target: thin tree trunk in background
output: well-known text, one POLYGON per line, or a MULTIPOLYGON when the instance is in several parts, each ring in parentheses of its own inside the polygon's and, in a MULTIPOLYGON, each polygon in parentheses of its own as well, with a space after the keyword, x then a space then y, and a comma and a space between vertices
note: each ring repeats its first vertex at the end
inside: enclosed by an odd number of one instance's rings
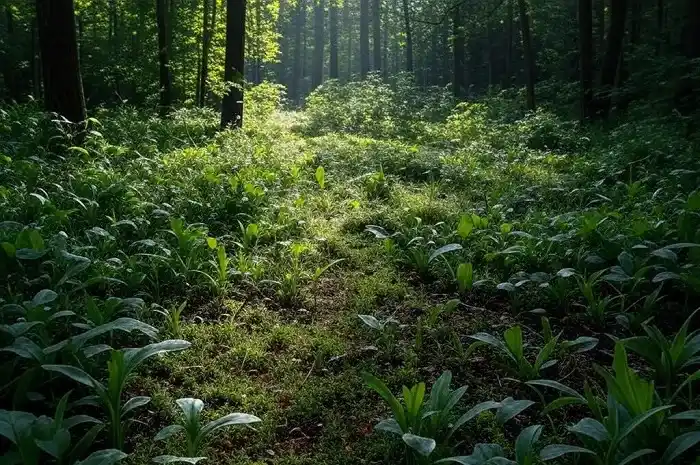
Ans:
POLYGON ((406 70, 409 72, 413 72, 414 67, 413 58, 413 49, 412 34, 410 20, 410 12, 408 0, 402 0, 403 4, 404 22, 405 26, 406 44, 406 70))
POLYGON ((604 54, 605 47, 606 27, 606 0, 595 0, 595 5, 597 20, 597 36, 596 59, 598 63, 602 63, 602 58, 604 54))
POLYGON ((322 84, 323 80, 324 58, 324 37, 325 7, 324 0, 316 0, 316 3, 314 7, 314 41, 313 58, 312 75, 311 90, 315 89, 322 84))
POLYGON ((288 77, 287 73, 289 57, 289 43, 288 39, 289 29, 289 25, 288 16, 292 13, 287 11, 289 6, 287 0, 280 0, 277 32, 280 38, 280 59, 278 67, 277 76, 278 82, 287 88, 288 88, 288 77))
POLYGON ((382 69, 382 59, 381 36, 381 4, 380 0, 373 0, 372 15, 373 43, 373 70, 377 71, 382 69))
POLYGON ((700 58, 700 1, 696 0, 686 0, 686 10, 685 15, 686 23, 684 27, 684 43, 685 55, 689 58, 700 58))
POLYGON ((360 0, 360 74, 362 79, 365 79, 370 69, 369 31, 369 0, 360 0))
POLYGON ((507 0, 507 15, 506 19, 507 35, 506 55, 504 71, 505 75, 503 83, 504 87, 510 87, 512 80, 513 47, 514 26, 513 15, 514 15, 513 0, 507 0))
POLYGON ((578 0, 579 9, 578 13, 579 31, 580 63, 581 103, 581 120, 589 119, 592 115, 593 110, 592 106, 593 102, 593 49, 592 0, 578 0))
POLYGON ((170 78, 169 61, 169 54, 167 24, 166 0, 156 0, 156 13, 158 33, 159 61, 160 106, 159 111, 161 116, 166 116, 170 109, 172 102, 172 83, 170 78))
POLYGON ((347 81, 351 81, 353 65, 352 48, 352 24, 350 18, 349 0, 344 0, 343 9, 343 25, 345 29, 347 37, 347 81))
POLYGON ((223 97, 221 121, 221 128, 232 126, 236 128, 241 128, 243 123, 243 86, 245 47, 245 32, 246 0, 227 0, 226 31, 226 43, 224 77, 225 82, 234 84, 223 97))
POLYGON ((304 0, 298 0, 297 7, 297 11, 295 21, 295 44, 292 82, 290 88, 290 94, 294 103, 299 104, 301 99, 301 93, 302 61, 302 47, 305 45, 302 40, 303 29, 305 28, 306 5, 304 0))
POLYGON ((38 51, 37 40, 38 35, 37 26, 37 20, 34 16, 31 26, 31 39, 32 81, 32 92, 35 99, 39 100, 42 94, 41 89, 42 85, 41 74, 41 66, 40 55, 38 51))
POLYGON ((253 82, 259 85, 262 81, 262 58, 263 54, 262 31, 262 1, 258 0, 255 4, 255 53, 253 73, 253 82))
POLYGON ((329 38, 330 46, 329 79, 338 79, 339 75, 338 54, 338 9, 337 0, 330 0, 329 11, 329 38))
POLYGON ((44 92, 45 106, 48 112, 56 112, 72 122, 83 122, 86 118, 86 110, 81 78, 76 35, 74 5, 73 0, 37 0, 37 21, 43 69, 44 92))
POLYGON ((661 55, 663 47, 665 40, 665 5, 664 0, 657 0, 656 16, 657 38, 656 55, 661 55))
POLYGON ((461 8, 458 4, 453 11, 453 93, 458 98, 463 95, 462 91, 464 84, 464 65, 463 61, 465 56, 465 48, 464 29, 462 23, 462 13, 461 8))
POLYGON ((627 8, 627 0, 612 0, 611 5, 611 14, 610 25, 607 37, 607 49, 603 61, 601 73, 601 85, 603 94, 600 100, 600 117, 607 118, 611 110, 612 98, 612 92, 615 86, 619 66, 622 54, 626 20, 627 8))
POLYGON ((382 42, 383 46, 382 51, 382 57, 381 59, 383 64, 382 69, 383 73, 382 73, 384 81, 388 78, 389 72, 389 9, 385 7, 384 12, 383 20, 384 26, 382 33, 382 42))
POLYGON ((641 36, 642 7, 641 0, 630 0, 631 2, 630 34, 630 43, 635 45, 639 44, 641 36))
MULTIPOLYGON (((16 77, 16 66, 14 62, 14 54, 11 48, 6 46, 0 53, 4 83, 7 89, 9 98, 12 100, 18 101, 19 100, 17 80, 16 77)), ((5 5, 5 11, 7 38, 7 44, 12 44, 16 40, 14 37, 14 17, 9 5, 5 5)))
MULTIPOLYGON (((198 81, 199 85, 198 94, 198 99, 197 103, 200 107, 204 106, 205 102, 208 74, 208 68, 209 54, 212 34, 211 33, 213 19, 210 23, 210 0, 204 0, 203 19, 203 34, 201 58, 201 64, 198 81)), ((216 10, 216 0, 212 0, 214 1, 213 9, 216 10)))
POLYGON ((493 28, 492 21, 489 19, 487 23, 487 42, 488 44, 486 54, 487 52, 488 72, 488 86, 489 90, 494 84, 495 77, 494 60, 495 53, 494 46, 495 48, 493 37, 493 28))
POLYGON ((521 26, 522 43, 524 52, 526 81, 527 107, 530 110, 535 110, 536 106, 535 95, 535 85, 536 73, 534 51, 532 45, 530 22, 529 5, 527 0, 518 0, 521 26))

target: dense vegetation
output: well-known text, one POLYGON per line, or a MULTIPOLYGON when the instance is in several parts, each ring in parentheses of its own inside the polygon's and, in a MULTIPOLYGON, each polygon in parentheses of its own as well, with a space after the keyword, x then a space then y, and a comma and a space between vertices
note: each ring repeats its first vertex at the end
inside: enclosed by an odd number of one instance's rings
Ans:
POLYGON ((5 100, 0 107, 0 452, 1 464, 111 465, 115 463, 198 463, 299 465, 392 464, 554 464, 641 465, 700 464, 700 140, 698 136, 696 28, 700 12, 693 2, 592 1, 396 2, 215 1, 36 0, 36 10, 24 2, 8 1, 2 38, 5 100), (553 30, 570 19, 579 29, 553 30))

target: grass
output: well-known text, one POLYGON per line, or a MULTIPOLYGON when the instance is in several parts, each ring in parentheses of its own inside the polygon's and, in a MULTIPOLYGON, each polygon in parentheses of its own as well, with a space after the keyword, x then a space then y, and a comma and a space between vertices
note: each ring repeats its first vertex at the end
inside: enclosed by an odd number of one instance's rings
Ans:
MULTIPOLYGON (((568 125, 547 112, 508 123, 486 117, 487 107, 477 105, 422 126, 414 119, 405 138, 394 120, 347 124, 323 129, 321 101, 306 114, 280 112, 253 114, 245 131, 216 133, 216 115, 203 111, 181 111, 165 123, 122 108, 101 114, 82 151, 60 136, 53 143, 46 135, 58 131, 32 109, 14 106, 3 115, 0 219, 34 225, 46 242, 63 230, 72 248, 89 256, 98 271, 125 284, 98 285, 90 291, 96 295, 136 295, 168 307, 187 300, 178 337, 192 342, 190 350, 151 362, 129 386, 130 394, 153 396, 148 415, 140 415, 128 434, 129 463, 146 464, 153 457, 183 447, 176 439, 164 445, 151 440, 158 430, 176 419, 176 398, 194 396, 205 401, 207 419, 238 410, 264 419, 255 430, 229 429, 215 439, 207 451, 212 463, 295 465, 400 463, 405 452, 393 439, 373 431, 373 425, 387 414, 377 395, 362 384, 361 371, 372 372, 393 387, 434 381, 444 369, 452 371, 459 385, 468 385, 465 406, 492 399, 532 397, 532 390, 510 379, 491 350, 466 357, 467 336, 484 330, 497 335, 516 323, 524 325, 527 341, 536 344, 540 318, 529 311, 543 307, 565 336, 629 334, 608 316, 602 323, 586 319, 574 279, 565 286, 570 312, 529 274, 574 267, 584 275, 596 259, 599 267, 616 265, 620 252, 645 241, 650 250, 671 242, 697 242, 693 203, 697 141, 679 138, 676 122, 655 120, 621 125, 609 133, 568 125), (206 247, 207 236, 224 246, 231 263, 230 287, 217 296, 200 272, 214 273, 215 252, 206 247), (470 261, 483 285, 459 296, 447 267, 470 261), (460 243, 464 248, 419 267, 410 251, 422 246, 428 254, 446 243, 460 243), (399 327, 384 339, 360 321, 358 314, 397 319, 399 327), (461 239, 455 231, 464 213, 487 220, 461 239), (391 246, 364 230, 375 224, 394 234, 391 246), (183 218, 187 236, 173 237, 171 218, 183 218), (455 311, 430 316, 455 296, 462 301, 455 311), (511 293, 497 290, 499 282, 519 283, 528 280, 511 293), (246 240, 242 232, 249 223, 258 225, 258 236, 246 240), (380 171, 386 175, 379 190, 366 179, 380 171), (314 282, 313 271, 341 258, 314 282), (321 189, 314 174, 323 165, 326 185, 321 189), (25 135, 8 122, 24 121, 25 135), (654 136, 643 141, 635 138, 646 132, 654 136)), ((459 434, 464 453, 480 440, 509 446, 521 428, 538 420, 530 411, 502 430, 487 413, 459 434)), ((680 277, 664 283, 663 310, 671 316, 658 323, 670 327, 699 302, 691 279, 681 285, 680 277)), ((567 379, 579 390, 594 361, 606 365, 611 362, 609 341, 594 355, 573 355, 549 370, 553 379, 567 379)), ((4 269, 8 284, 0 294, 9 301, 52 279, 40 269, 4 269)), ((654 266, 697 277, 697 249, 679 249, 677 266, 658 256, 654 266)), ((626 280, 616 288, 634 300, 658 286, 649 276, 633 291, 626 280)), ((563 440, 563 427, 581 416, 576 410, 553 414, 558 428, 548 434, 563 440)), ((160 326, 160 316, 144 307, 140 317, 160 326)), ((597 286, 600 296, 614 294, 614 280, 597 286)))

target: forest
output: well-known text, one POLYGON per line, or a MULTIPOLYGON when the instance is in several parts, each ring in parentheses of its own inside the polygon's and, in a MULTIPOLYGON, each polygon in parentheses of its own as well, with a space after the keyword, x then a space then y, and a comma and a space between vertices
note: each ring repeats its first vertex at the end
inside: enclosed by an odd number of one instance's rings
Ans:
POLYGON ((0 465, 220 464, 225 465, 700 465, 700 0, 0 0, 0 465))

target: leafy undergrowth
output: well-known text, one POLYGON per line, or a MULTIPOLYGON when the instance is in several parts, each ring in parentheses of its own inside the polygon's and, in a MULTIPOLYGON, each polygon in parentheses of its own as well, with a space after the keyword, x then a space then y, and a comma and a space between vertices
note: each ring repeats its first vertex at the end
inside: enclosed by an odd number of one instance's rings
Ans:
MULTIPOLYGON (((629 370, 617 339, 643 335, 653 324, 672 337, 697 305, 700 291, 700 198, 696 141, 685 137, 683 120, 651 118, 624 122, 612 129, 582 128, 546 112, 504 120, 504 101, 458 105, 445 120, 439 118, 449 99, 431 102, 409 119, 405 103, 374 83, 374 90, 321 88, 311 99, 306 114, 277 112, 263 91, 264 105, 254 100, 245 131, 217 133, 217 116, 207 111, 180 110, 165 122, 124 107, 96 114, 82 148, 74 147, 65 128, 25 105, 4 109, 0 115, 0 256, 3 308, 3 407, 38 414, 50 413, 70 382, 41 365, 74 364, 103 380, 109 350, 87 354, 74 342, 54 351, 45 348, 119 318, 132 318, 160 329, 158 338, 190 341, 189 349, 150 360, 127 385, 124 396, 151 396, 150 404, 123 417, 129 463, 146 464, 157 455, 186 453, 181 436, 154 442, 157 431, 179 419, 175 399, 202 398, 207 420, 232 412, 247 412, 263 420, 252 428, 224 429, 214 435, 203 452, 212 463, 324 464, 425 463, 451 455, 468 455, 477 443, 498 443, 508 456, 515 438, 527 425, 546 425, 540 443, 582 444, 565 427, 593 414, 577 401, 542 413, 558 391, 550 385, 524 383, 543 379, 560 382, 581 393, 586 383, 596 395, 611 389, 597 365, 610 367, 615 352, 618 377, 629 370), (480 402, 511 398, 536 402, 506 419, 484 409, 426 459, 373 427, 387 412, 366 382, 368 372, 386 382, 392 392, 423 381, 430 386, 447 369, 455 385, 467 387, 450 421, 480 402), (361 105, 336 106, 350 95, 370 95, 361 105)), ((695 369, 692 363, 669 373, 642 360, 646 354, 633 342, 626 344, 632 366, 646 379, 656 378, 660 405, 674 404, 674 414, 699 407, 683 375, 695 369)), ((665 412, 653 434, 657 459, 680 430, 668 426, 665 412)), ((103 342, 117 349, 148 341, 150 333, 126 337, 114 329, 103 342)), ((121 446, 111 442, 108 424, 95 442, 104 448, 121 446)), ((90 392, 76 383, 70 402, 90 392)), ((629 440, 612 452, 619 455, 636 445, 629 440)), ((641 414, 616 398, 630 416, 641 414)), ((676 464, 694 454, 683 449, 676 464)), ((99 409, 87 411, 102 420, 99 409)))

